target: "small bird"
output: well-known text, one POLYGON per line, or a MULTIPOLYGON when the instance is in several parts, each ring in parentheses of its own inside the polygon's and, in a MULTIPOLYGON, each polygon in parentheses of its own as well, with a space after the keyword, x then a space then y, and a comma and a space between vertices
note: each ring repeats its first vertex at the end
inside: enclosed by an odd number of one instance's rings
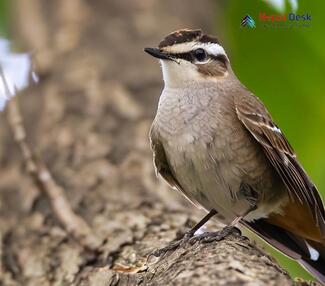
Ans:
MULTIPOLYGON (((200 234, 199 239, 208 241, 221 239, 229 233, 237 223, 245 226, 281 252, 296 260, 321 282, 325 284, 325 211, 320 195, 298 160, 294 150, 261 101, 255 96, 241 83, 232 70, 229 59, 224 49, 215 37, 203 34, 201 30, 192 30, 184 29, 169 34, 162 40, 157 48, 145 48, 145 52, 160 60, 163 75, 164 87, 159 102, 157 112, 150 131, 150 138, 156 172, 173 188, 183 193, 191 202, 209 212, 193 229, 186 233, 183 240, 189 239, 203 225, 214 216, 226 226, 222 231, 200 234)), ((179 244, 175 243, 165 249, 170 249, 179 244)))

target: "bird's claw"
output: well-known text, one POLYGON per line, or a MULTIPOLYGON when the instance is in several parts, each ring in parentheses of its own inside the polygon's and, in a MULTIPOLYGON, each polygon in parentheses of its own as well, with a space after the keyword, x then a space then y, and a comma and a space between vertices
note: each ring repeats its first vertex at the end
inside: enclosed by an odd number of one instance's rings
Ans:
POLYGON ((194 234, 193 233, 189 231, 190 232, 186 232, 182 239, 172 242, 168 245, 167 246, 160 249, 155 250, 151 255, 156 256, 154 257, 159 257, 167 253, 168 252, 173 251, 180 247, 182 247, 192 238, 194 234))
POLYGON ((222 229, 222 230, 214 232, 205 232, 199 235, 192 237, 189 241, 189 243, 193 245, 194 244, 197 242, 209 243, 210 242, 216 241, 220 241, 227 237, 230 233, 242 235, 239 229, 232 226, 227 226, 222 229))
POLYGON ((241 234, 240 230, 235 227, 231 226, 227 226, 222 229, 222 230, 215 232, 205 232, 202 234, 195 236, 194 236, 193 232, 190 231, 186 233, 185 234, 182 239, 172 242, 168 245, 162 248, 158 249, 153 252, 152 252, 150 256, 159 257, 163 256, 167 253, 171 251, 173 251, 180 247, 182 247, 188 243, 192 245, 196 243, 197 242, 202 242, 206 243, 214 241, 219 241, 223 239, 231 233, 236 234, 241 234))

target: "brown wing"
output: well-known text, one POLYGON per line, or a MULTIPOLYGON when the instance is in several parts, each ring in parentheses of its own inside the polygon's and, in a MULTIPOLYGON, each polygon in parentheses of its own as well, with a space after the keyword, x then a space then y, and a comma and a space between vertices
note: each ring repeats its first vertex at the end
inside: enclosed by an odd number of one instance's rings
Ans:
POLYGON ((151 148, 153 152, 153 161, 157 177, 159 175, 168 183, 170 187, 181 192, 185 197, 195 205, 200 208, 201 208, 201 206, 186 195, 181 185, 172 173, 171 169, 170 169, 163 145, 159 139, 158 135, 155 131, 154 126, 152 126, 150 132, 150 142, 151 148))
POLYGON ((298 161, 295 153, 284 135, 274 122, 262 102, 254 95, 248 94, 249 95, 239 96, 235 99, 236 112, 238 117, 246 128, 262 147, 267 157, 281 178, 287 189, 290 199, 297 200, 302 204, 308 207, 321 231, 322 235, 325 237, 325 213, 323 204, 320 196, 315 186, 311 181, 301 165, 298 161))

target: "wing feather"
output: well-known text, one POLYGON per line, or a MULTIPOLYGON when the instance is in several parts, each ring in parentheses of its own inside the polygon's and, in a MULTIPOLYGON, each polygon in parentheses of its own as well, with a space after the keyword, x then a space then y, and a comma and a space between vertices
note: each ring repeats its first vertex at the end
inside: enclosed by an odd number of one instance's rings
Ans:
POLYGON ((243 124, 250 133, 262 147, 268 159, 279 175, 286 187, 290 198, 294 200, 298 200, 301 204, 307 205, 315 220, 321 230, 322 235, 325 237, 325 213, 323 204, 320 196, 316 188, 297 159, 295 152, 284 135, 278 127, 273 121, 271 117, 261 101, 253 95, 249 94, 235 98, 235 104, 237 115, 243 124))

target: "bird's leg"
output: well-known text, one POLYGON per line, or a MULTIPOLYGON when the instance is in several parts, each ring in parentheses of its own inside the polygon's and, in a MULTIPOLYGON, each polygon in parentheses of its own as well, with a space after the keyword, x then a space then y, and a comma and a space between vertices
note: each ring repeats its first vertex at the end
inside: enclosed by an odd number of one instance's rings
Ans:
POLYGON ((246 215, 252 211, 256 210, 257 206, 256 204, 252 205, 251 205, 249 209, 242 215, 241 216, 237 216, 231 223, 219 231, 213 232, 206 232, 200 235, 193 237, 190 239, 190 243, 193 244, 197 242, 197 241, 206 242, 219 241, 223 239, 229 235, 231 233, 236 233, 240 235, 241 235, 241 233, 239 229, 235 227, 237 223, 241 221, 246 215))
POLYGON ((223 239, 235 230, 241 234, 239 229, 235 227, 238 222, 239 222, 251 212, 255 210, 256 210, 259 199, 259 195, 258 194, 250 185, 243 183, 240 186, 237 196, 238 197, 248 202, 249 206, 245 212, 241 215, 237 216, 229 225, 225 226, 222 230, 215 232, 207 232, 200 235, 191 239, 191 243, 195 243, 197 241, 209 242, 214 241, 219 241, 223 239))
POLYGON ((187 242, 191 238, 194 236, 195 232, 208 222, 213 216, 217 214, 217 211, 213 209, 202 219, 191 229, 184 234, 183 238, 177 241, 171 243, 165 247, 157 250, 152 253, 153 256, 159 257, 163 254, 167 253, 167 252, 175 249, 187 242))
POLYGON ((204 225, 214 216, 218 213, 217 212, 215 209, 213 209, 204 217, 191 229, 185 233, 184 237, 190 238, 194 236, 195 232, 198 230, 204 225))
POLYGON ((227 225, 220 230, 219 231, 211 232, 205 232, 201 235, 195 236, 190 239, 190 243, 193 244, 199 241, 202 242, 206 242, 219 241, 223 239, 229 235, 231 233, 238 232, 236 233, 241 234, 240 230, 234 226, 243 218, 242 216, 238 216, 228 225, 227 225))

